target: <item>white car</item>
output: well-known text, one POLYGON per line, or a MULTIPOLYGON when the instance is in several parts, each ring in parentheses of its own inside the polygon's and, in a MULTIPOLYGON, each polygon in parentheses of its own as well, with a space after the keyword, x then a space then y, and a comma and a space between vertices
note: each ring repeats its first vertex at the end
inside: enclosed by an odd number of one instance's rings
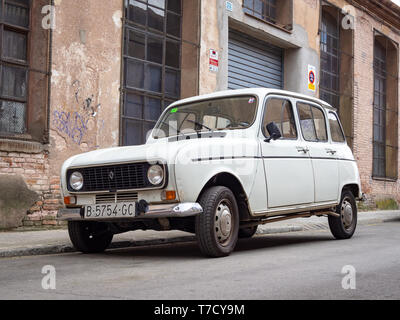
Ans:
POLYGON ((59 211, 58 219, 67 220, 71 241, 77 249, 85 253, 100 252, 107 248, 115 234, 141 229, 166 230, 180 230, 195 233, 201 250, 205 255, 213 257, 228 256, 234 249, 239 237, 253 237, 258 225, 300 217, 327 216, 332 233, 338 239, 349 239, 354 234, 357 222, 356 199, 362 199, 359 173, 352 151, 348 146, 337 114, 334 108, 321 100, 286 91, 259 88, 220 92, 178 101, 166 108, 149 136, 146 145, 105 149, 74 156, 64 163, 60 174, 65 207, 59 211))

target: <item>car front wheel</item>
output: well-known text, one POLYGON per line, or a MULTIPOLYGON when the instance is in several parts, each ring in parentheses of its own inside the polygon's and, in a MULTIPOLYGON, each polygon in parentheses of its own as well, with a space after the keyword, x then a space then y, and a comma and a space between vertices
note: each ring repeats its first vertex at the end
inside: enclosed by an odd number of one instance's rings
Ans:
POLYGON ((234 249, 238 240, 239 222, 239 211, 235 197, 231 190, 225 187, 219 186, 209 188, 204 192, 200 198, 199 202, 203 209, 203 213, 199 214, 196 218, 196 235, 200 249, 204 255, 212 257, 219 257, 228 256, 234 249))
POLYGON ((329 216, 328 218, 330 229, 332 233, 336 239, 347 239, 351 238, 354 234, 356 229, 357 223, 357 207, 356 202, 354 196, 352 192, 348 190, 343 190, 341 198, 341 203, 336 207, 336 212, 340 217, 329 216))
POLYGON ((70 238, 72 243, 77 250, 83 253, 99 253, 105 251, 109 246, 114 235, 110 232, 106 223, 90 222, 70 221, 68 224, 68 229, 70 238))

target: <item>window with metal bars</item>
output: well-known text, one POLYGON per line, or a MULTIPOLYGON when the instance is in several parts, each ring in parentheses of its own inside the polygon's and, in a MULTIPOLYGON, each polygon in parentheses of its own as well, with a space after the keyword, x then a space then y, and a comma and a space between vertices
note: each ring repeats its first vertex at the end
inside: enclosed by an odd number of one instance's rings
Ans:
POLYGON ((180 98, 181 60, 182 6, 182 0, 125 0, 124 49, 124 60, 123 107, 121 119, 122 145, 136 145, 144 143, 148 133, 154 126, 164 108, 180 98))
POLYGON ((0 134, 22 134, 26 132, 26 125, 28 82, 28 57, 27 53, 29 29, 30 25, 30 0, 0 0, 0 99, 0 134))
POLYGON ((397 179, 398 129, 398 87, 397 89, 398 81, 397 71, 398 63, 398 49, 391 44, 390 40, 382 36, 375 36, 374 51, 374 76, 373 129, 373 177, 378 178, 382 178, 397 179), (389 65, 392 70, 388 70, 389 65))
POLYGON ((243 4, 244 12, 245 12, 253 16, 258 18, 272 23, 276 23, 277 21, 277 0, 244 0, 243 4))
POLYGON ((329 12, 323 11, 322 14, 320 40, 321 68, 320 91, 320 98, 335 107, 339 109, 340 103, 340 88, 339 84, 340 80, 340 37, 339 24, 337 18, 332 16, 329 12))

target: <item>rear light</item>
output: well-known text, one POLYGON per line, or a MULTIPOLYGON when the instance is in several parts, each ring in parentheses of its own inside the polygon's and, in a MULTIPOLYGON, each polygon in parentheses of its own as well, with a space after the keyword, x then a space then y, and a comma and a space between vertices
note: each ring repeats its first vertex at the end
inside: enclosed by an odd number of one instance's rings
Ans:
POLYGON ((72 196, 73 197, 64 197, 64 204, 67 205, 75 205, 76 203, 76 197, 72 196))

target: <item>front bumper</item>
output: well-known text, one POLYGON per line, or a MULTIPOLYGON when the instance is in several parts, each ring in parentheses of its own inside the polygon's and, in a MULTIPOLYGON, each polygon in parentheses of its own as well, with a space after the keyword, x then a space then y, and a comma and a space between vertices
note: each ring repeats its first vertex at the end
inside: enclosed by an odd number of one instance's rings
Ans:
MULTIPOLYGON (((178 204, 172 204, 152 205, 148 206, 148 210, 144 213, 142 213, 133 218, 100 218, 97 220, 104 220, 108 221, 117 220, 128 220, 128 221, 140 219, 167 218, 175 218, 195 216, 203 212, 201 205, 197 203, 182 203, 178 204)), ((66 208, 58 210, 57 219, 63 221, 82 221, 86 219, 84 219, 83 208, 66 208)))

